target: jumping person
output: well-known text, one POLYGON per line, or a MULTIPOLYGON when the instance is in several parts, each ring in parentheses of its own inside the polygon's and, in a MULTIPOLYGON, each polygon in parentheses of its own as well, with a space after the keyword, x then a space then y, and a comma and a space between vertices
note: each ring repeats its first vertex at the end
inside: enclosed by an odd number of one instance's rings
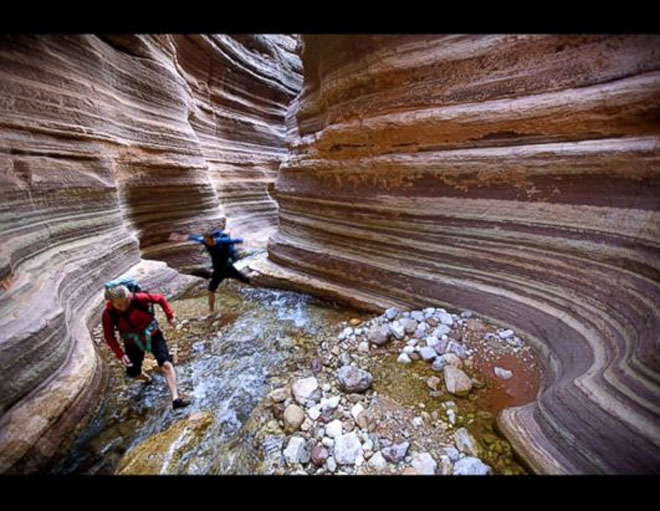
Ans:
POLYGON ((151 304, 156 303, 163 309, 171 326, 176 326, 175 315, 163 295, 140 292, 132 292, 124 285, 106 288, 105 297, 107 298, 106 307, 102 315, 102 320, 105 340, 117 357, 127 369, 127 374, 148 384, 152 382, 152 378, 142 371, 142 361, 147 350, 152 352, 161 368, 172 396, 172 409, 183 408, 191 403, 180 397, 177 388, 176 373, 165 340, 154 316, 151 304), (116 327, 124 341, 124 352, 119 345, 115 337, 116 327))
POLYGON ((206 250, 211 257, 213 269, 212 273, 207 271, 203 272, 198 272, 197 275, 210 279, 208 290, 208 301, 210 314, 214 312, 215 297, 215 293, 220 283, 226 278, 232 278, 240 281, 244 283, 250 283, 249 277, 235 268, 233 264, 238 258, 233 245, 244 242, 241 238, 232 239, 220 229, 208 232, 203 235, 195 234, 185 235, 176 233, 172 233, 169 239, 173 241, 195 241, 203 244, 206 250))

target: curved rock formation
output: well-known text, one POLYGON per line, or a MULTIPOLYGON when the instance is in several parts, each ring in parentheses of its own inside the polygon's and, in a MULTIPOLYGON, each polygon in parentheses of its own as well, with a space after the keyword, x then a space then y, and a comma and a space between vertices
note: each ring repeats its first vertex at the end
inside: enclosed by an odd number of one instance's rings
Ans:
POLYGON ((0 366, 3 376, 0 386, 0 472, 39 471, 90 413, 98 399, 104 377, 87 328, 99 322, 102 282, 127 272, 138 273, 149 288, 172 294, 194 281, 161 264, 140 259, 160 259, 182 270, 207 262, 197 245, 164 243, 171 231, 199 231, 218 224, 226 214, 247 239, 253 231, 274 232, 276 204, 266 194, 285 148, 287 105, 300 88, 300 62, 295 53, 296 39, 285 36, 125 36, 60 35, 56 36, 0 36, 0 310, 0 366))
POLYGON ((370 36, 304 36, 304 82, 297 115, 300 139, 294 141, 290 158, 283 165, 274 190, 279 204, 279 229, 269 245, 269 260, 256 266, 260 271, 303 288, 370 307, 438 305, 471 309, 494 321, 514 326, 531 340, 546 361, 547 383, 535 402, 502 413, 498 423, 533 471, 544 473, 657 473, 660 469, 660 313, 660 216, 660 150, 660 37, 653 35, 560 35, 370 36))

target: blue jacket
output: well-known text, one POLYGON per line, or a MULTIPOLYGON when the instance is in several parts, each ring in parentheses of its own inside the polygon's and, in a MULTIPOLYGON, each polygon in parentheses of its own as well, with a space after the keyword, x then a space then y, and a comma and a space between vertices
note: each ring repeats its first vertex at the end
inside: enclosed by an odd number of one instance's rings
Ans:
POLYGON ((238 256, 235 250, 234 244, 243 243, 243 239, 241 238, 232 239, 225 233, 219 229, 212 232, 214 241, 216 242, 216 245, 212 246, 207 245, 204 241, 204 236, 197 234, 190 234, 187 240, 202 243, 211 256, 214 267, 218 264, 226 265, 228 260, 234 262, 238 260, 238 256))

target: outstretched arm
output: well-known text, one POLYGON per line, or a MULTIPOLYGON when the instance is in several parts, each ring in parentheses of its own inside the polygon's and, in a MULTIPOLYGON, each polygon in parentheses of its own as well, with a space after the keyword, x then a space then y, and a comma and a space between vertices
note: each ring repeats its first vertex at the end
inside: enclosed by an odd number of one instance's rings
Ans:
POLYGON ((180 233, 172 232, 169 237, 169 241, 186 241, 188 240, 188 236, 180 233))
POLYGON ((231 244, 235 244, 242 243, 245 241, 241 238, 235 238, 237 239, 228 238, 219 238, 221 239, 216 239, 216 243, 231 244))

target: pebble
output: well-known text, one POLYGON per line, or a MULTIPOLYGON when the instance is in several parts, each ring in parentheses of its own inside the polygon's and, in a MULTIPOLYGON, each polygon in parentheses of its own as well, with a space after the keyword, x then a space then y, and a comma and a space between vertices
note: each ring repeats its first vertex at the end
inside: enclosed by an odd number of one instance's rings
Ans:
POLYGON ((397 362, 402 363, 411 363, 412 361, 408 355, 404 353, 403 353, 397 358, 397 362))
POLYGON ((500 338, 501 339, 506 339, 514 335, 514 331, 510 329, 508 329, 498 333, 498 335, 500 338))
POLYGON ((329 423, 325 427, 326 435, 331 438, 335 438, 341 435, 343 430, 342 423, 340 420, 336 419, 329 423))
POLYGON ((509 379, 513 376, 513 372, 496 366, 494 369, 494 373, 498 378, 505 379, 509 379))
POLYGON ((473 457, 465 457, 454 464, 453 475, 486 475, 492 471, 491 467, 483 463, 479 458, 473 457))
POLYGON ((436 461, 433 458, 427 451, 423 453, 414 453, 412 456, 411 465, 419 474, 424 475, 434 475, 436 472, 438 466, 436 461))

